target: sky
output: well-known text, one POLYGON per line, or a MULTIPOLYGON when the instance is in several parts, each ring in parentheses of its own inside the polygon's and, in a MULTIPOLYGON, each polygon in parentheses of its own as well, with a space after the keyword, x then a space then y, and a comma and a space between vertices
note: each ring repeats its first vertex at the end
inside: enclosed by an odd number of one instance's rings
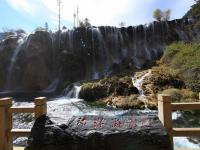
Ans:
MULTIPOLYGON (((114 26, 119 26, 119 22, 125 22, 126 26, 132 25, 133 26, 141 24, 145 24, 153 21, 154 20, 152 16, 154 10, 158 8, 164 11, 164 10, 171 9, 171 19, 175 19, 180 18, 190 9, 190 6, 194 4, 194 0, 62 0, 61 11, 61 26, 65 26, 69 29, 73 27, 73 15, 78 5, 79 11, 79 20, 82 20, 87 17, 90 21, 92 25, 97 26, 105 25, 114 26)), ((58 27, 58 9, 57 0, 0 0, 0 31, 3 31, 11 29, 18 29, 20 28, 30 32, 34 31, 37 27, 44 27, 46 21, 51 30, 56 30, 58 27)))

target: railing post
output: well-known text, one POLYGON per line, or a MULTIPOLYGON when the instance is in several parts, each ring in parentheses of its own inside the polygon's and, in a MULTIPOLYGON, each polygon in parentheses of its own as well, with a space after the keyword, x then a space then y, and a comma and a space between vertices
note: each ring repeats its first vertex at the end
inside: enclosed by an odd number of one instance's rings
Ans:
POLYGON ((12 105, 12 98, 2 98, 4 99, 0 99, 0 150, 11 150, 13 149, 12 138, 10 135, 10 132, 12 128, 12 115, 13 114, 9 113, 9 109, 12 105))
POLYGON ((170 138, 170 140, 172 148, 173 150, 173 142, 172 127, 172 114, 171 110, 172 112, 171 107, 171 96, 164 94, 159 94, 158 97, 158 115, 160 120, 166 129, 170 138))
POLYGON ((200 99, 200 91, 199 93, 199 101, 200 99))
POLYGON ((47 98, 45 97, 38 97, 40 98, 35 98, 35 102, 34 100, 35 106, 35 117, 36 119, 43 115, 45 115, 47 112, 47 106, 46 101, 47 103, 47 98))

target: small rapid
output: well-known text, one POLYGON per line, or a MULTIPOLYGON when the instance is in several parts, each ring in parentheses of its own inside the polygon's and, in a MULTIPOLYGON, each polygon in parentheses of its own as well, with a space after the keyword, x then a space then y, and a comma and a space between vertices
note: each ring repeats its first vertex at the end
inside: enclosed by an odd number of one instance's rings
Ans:
POLYGON ((145 78, 151 75, 151 71, 150 69, 147 71, 140 72, 136 72, 136 73, 132 79, 133 86, 134 86, 138 89, 139 93, 138 100, 140 100, 144 101, 146 109, 147 109, 147 104, 146 104, 148 100, 145 94, 144 93, 143 89, 142 88, 143 83, 145 78))

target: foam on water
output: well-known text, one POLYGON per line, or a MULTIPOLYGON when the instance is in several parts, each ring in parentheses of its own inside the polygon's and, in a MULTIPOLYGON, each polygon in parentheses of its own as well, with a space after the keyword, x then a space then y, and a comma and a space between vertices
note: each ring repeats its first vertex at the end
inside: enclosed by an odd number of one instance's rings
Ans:
POLYGON ((191 142, 186 138, 188 137, 175 137, 173 138, 175 147, 180 148, 192 148, 190 149, 195 148, 200 148, 200 144, 195 144, 191 142))

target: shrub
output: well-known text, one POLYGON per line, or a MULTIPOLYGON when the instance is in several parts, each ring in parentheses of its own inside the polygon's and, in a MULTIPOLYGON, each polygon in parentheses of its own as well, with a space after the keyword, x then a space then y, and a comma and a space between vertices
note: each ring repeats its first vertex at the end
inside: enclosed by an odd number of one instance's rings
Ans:
POLYGON ((187 89, 182 89, 170 88, 172 89, 167 89, 161 92, 164 94, 167 94, 171 96, 172 97, 172 101, 175 102, 183 102, 183 101, 185 102, 198 101, 198 93, 192 91, 187 89))
POLYGON ((171 68, 166 66, 167 65, 161 65, 158 67, 153 67, 152 72, 153 76, 152 74, 151 79, 152 80, 154 85, 157 86, 162 87, 167 86, 171 87, 180 88, 184 87, 184 83, 178 76, 177 71, 171 68))
MULTIPOLYGON (((195 91, 200 91, 200 60, 199 62, 200 54, 200 46, 199 42, 186 42, 188 43, 182 42, 176 42, 167 47, 163 56, 161 59, 161 63, 168 67, 169 68, 168 71, 173 72, 170 70, 175 70, 177 76, 178 76, 183 80, 185 81, 186 87, 187 87, 195 91)), ((164 71, 163 68, 162 71, 164 71)))

